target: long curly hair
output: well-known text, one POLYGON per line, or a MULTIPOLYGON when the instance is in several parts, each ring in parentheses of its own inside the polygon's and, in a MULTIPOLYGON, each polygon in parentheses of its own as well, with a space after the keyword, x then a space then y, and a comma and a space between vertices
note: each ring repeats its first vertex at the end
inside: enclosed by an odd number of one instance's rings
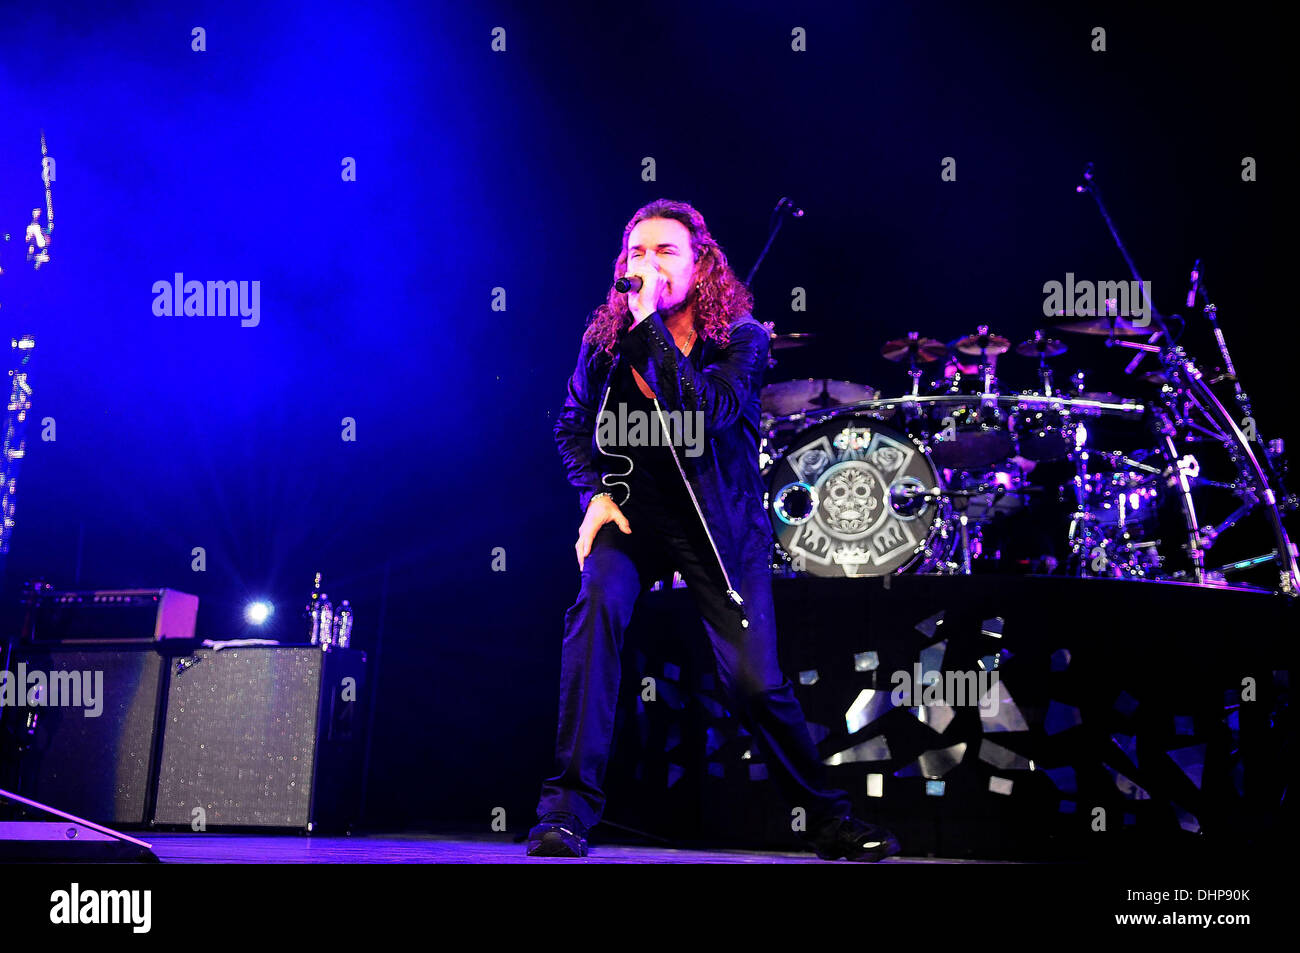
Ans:
MULTIPOLYGON (((629 235, 640 221, 656 218, 677 220, 687 228, 696 270, 696 285, 689 293, 687 301, 693 303, 698 335, 722 345, 728 344, 731 324, 736 318, 752 312, 753 304, 752 294, 733 272, 721 247, 711 234, 701 214, 688 203, 659 199, 644 206, 635 213, 624 229, 620 253, 613 264, 614 281, 626 273, 629 235)), ((612 280, 606 302, 593 311, 583 339, 611 354, 620 334, 629 328, 633 319, 627 303, 627 294, 616 292, 612 280)))

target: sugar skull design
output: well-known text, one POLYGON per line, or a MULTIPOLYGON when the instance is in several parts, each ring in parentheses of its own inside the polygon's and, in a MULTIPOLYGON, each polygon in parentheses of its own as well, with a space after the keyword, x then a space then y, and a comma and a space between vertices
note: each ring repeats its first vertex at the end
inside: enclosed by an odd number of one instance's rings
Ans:
POLYGON ((866 466, 857 461, 851 461, 829 470, 819 492, 822 517, 827 527, 835 533, 850 537, 866 532, 875 520, 881 508, 880 484, 875 473, 866 466))

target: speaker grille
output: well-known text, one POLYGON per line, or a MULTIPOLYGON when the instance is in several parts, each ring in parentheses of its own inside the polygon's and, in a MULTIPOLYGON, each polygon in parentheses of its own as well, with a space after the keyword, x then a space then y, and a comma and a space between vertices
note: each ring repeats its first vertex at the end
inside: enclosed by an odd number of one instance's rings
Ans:
POLYGON ((305 828, 309 822, 323 655, 319 648, 278 648, 205 650, 172 664, 155 818, 156 823, 191 825, 200 807, 207 825, 290 827, 305 828))
POLYGON ((17 673, 21 662, 28 673, 40 672, 51 678, 58 672, 88 673, 102 678, 101 712, 89 718, 85 707, 17 707, 4 713, 11 730, 22 731, 20 723, 33 713, 38 721, 32 749, 20 759, 20 793, 68 812, 104 824, 145 824, 154 736, 164 660, 153 650, 62 650, 21 647, 15 651, 10 670, 17 673))

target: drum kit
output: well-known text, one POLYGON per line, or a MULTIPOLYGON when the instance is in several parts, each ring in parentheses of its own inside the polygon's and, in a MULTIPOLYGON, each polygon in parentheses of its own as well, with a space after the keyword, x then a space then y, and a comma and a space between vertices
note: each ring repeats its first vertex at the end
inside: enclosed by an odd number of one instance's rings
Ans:
MULTIPOLYGON (((1283 518, 1300 504, 1282 485, 1286 467, 1283 441, 1260 436, 1197 260, 1185 308, 1201 307, 1197 330, 1210 330, 1222 369, 1204 372, 1182 343, 1191 323, 1178 314, 1161 315, 1105 204, 1094 164, 1089 162, 1074 192, 1091 197, 1146 304, 1134 315, 1118 297, 1061 311, 1045 300, 1042 314, 1052 322, 1018 344, 984 326, 949 343, 913 331, 884 343, 879 353, 906 370, 907 384, 895 396, 859 382, 818 378, 771 383, 762 390, 759 459, 774 538, 772 568, 778 574, 868 577, 904 572, 948 574, 995 572, 1057 574, 1262 589, 1293 597, 1300 595, 1300 567, 1283 518), (1087 354, 1093 344, 1126 356, 1124 395, 1104 388, 1109 360, 1087 354), (1032 384, 1028 390, 1004 390, 997 363, 1004 358, 1032 384), (1089 368, 1057 378, 1061 358, 1076 348, 1089 368), (1158 359, 1160 367, 1135 373, 1148 356, 1158 359)), ((774 353, 810 346, 813 333, 771 334, 774 353)), ((781 222, 774 219, 760 263, 781 222)), ((791 204, 782 198, 773 216, 791 204)))
MULTIPOLYGON (((949 574, 1017 572, 1229 585, 1229 575, 1270 562, 1280 571, 1269 589, 1296 595, 1295 549, 1281 524, 1281 504, 1276 457, 1282 451, 1246 437, 1181 347, 1153 344, 1153 329, 1109 313, 1056 324, 1017 344, 984 326, 947 344, 914 331, 883 344, 881 356, 906 368, 907 384, 896 397, 856 382, 826 379, 784 380, 763 388, 760 463, 767 485, 766 504, 774 531, 773 570, 782 574, 871 577, 903 572, 949 574), (1138 398, 1089 388, 1085 370, 1056 379, 1060 359, 1071 350, 1063 335, 1106 337, 1105 344, 1160 355, 1162 370, 1136 378, 1149 392, 1138 398), (1273 552, 1207 570, 1205 555, 1221 533, 1258 509, 1271 509, 1273 552), (1240 505, 1218 525, 1202 525, 1202 496, 1215 487, 1240 505), (1030 390, 1004 391, 997 365, 1009 355, 1033 379, 1030 390), (1227 479, 1211 480, 1198 461, 1217 455, 1227 461, 1227 479)), ((775 347, 807 346, 812 335, 774 335, 775 347)))

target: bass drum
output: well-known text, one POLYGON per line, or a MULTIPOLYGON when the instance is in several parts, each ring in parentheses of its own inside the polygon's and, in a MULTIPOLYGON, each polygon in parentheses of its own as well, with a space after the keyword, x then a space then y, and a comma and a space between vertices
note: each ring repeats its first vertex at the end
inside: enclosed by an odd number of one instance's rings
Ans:
POLYGON ((851 414, 827 420, 797 434, 769 472, 767 504, 776 541, 795 573, 829 577, 869 577, 893 574, 916 564, 921 571, 942 557, 947 541, 938 539, 943 520, 940 503, 924 498, 940 485, 938 473, 923 444, 867 415, 851 414))

